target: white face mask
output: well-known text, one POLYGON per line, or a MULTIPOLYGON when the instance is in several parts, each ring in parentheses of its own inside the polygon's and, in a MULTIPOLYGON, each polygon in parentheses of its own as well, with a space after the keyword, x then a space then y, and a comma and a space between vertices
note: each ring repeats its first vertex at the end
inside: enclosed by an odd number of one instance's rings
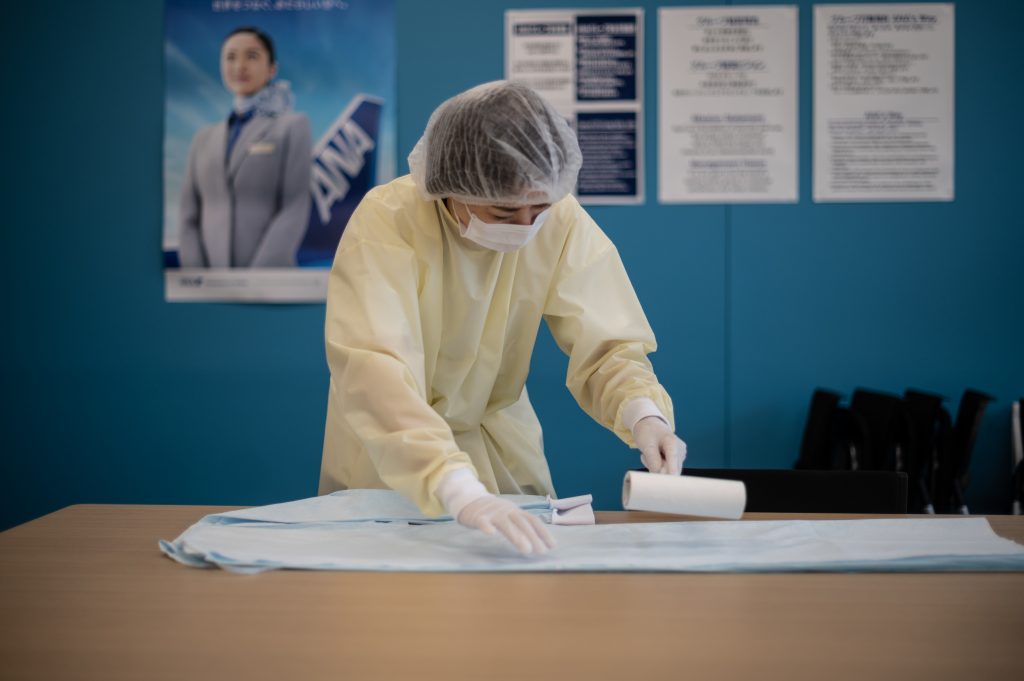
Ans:
POLYGON ((466 209, 470 216, 469 226, 460 225, 462 236, 485 248, 501 252, 512 252, 520 249, 528 243, 538 231, 549 213, 550 207, 538 214, 530 226, 522 225, 486 223, 470 211, 467 205, 466 209))

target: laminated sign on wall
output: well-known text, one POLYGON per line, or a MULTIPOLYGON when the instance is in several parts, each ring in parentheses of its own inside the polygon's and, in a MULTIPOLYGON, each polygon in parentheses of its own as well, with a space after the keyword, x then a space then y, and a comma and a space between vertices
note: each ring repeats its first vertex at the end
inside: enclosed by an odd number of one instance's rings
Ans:
POLYGON ((951 201, 954 196, 954 9, 952 4, 816 5, 814 13, 814 200, 822 202, 853 201, 951 201))
POLYGON ((659 200, 664 203, 723 202, 794 202, 798 199, 797 146, 797 8, 758 6, 754 7, 659 8, 659 200))
POLYGON ((583 157, 583 162, 575 194, 583 204, 640 203, 644 200, 643 166, 642 86, 643 80, 642 9, 601 9, 597 10, 538 10, 506 12, 505 70, 507 79, 524 82, 542 94, 566 117, 577 133, 583 157))

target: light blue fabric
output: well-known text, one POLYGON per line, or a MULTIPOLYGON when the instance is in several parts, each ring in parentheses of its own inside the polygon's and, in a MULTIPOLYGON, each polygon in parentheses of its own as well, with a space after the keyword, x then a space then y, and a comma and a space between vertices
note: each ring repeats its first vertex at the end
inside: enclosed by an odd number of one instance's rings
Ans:
MULTIPOLYGON (((448 519, 428 519, 396 493, 382 490, 349 490, 327 496, 209 516, 196 523, 173 542, 161 541, 160 548, 173 559, 194 567, 219 567, 240 573, 282 568, 381 571, 642 571, 665 572, 912 571, 987 570, 1024 571, 1024 547, 997 536, 984 518, 805 521, 705 521, 549 527, 559 546, 544 556, 520 556, 502 539, 464 528, 448 519)), ((527 510, 543 515, 551 507, 544 497, 509 496, 527 510)))
MULTIPOLYGON (((451 516, 430 517, 423 515, 413 503, 392 490, 374 489, 357 489, 340 491, 325 495, 289 502, 245 509, 207 516, 199 523, 216 524, 233 524, 256 521, 270 523, 322 523, 377 522, 431 523, 452 522, 451 516)), ((546 497, 530 495, 502 495, 526 510, 540 514, 552 510, 546 497)))

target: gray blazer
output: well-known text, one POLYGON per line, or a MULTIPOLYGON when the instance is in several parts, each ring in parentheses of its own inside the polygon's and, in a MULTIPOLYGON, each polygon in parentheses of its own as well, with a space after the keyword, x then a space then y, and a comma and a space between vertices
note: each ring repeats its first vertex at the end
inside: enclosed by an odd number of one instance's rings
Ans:
POLYGON ((296 263, 296 252, 306 231, 311 203, 310 186, 312 155, 310 126, 306 116, 296 113, 286 113, 279 116, 255 116, 243 127, 227 162, 225 156, 228 127, 226 121, 202 128, 195 134, 189 153, 180 202, 179 256, 181 267, 293 267, 296 263))

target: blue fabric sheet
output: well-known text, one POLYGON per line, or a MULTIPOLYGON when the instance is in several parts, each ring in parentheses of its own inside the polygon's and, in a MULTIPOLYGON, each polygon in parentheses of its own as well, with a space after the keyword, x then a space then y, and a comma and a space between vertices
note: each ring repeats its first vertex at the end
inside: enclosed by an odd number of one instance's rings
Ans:
MULTIPOLYGON (((160 549, 178 562, 195 567, 219 567, 239 573, 286 568, 322 570, 465 572, 554 572, 558 571, 727 572, 853 571, 892 572, 969 570, 1024 571, 1024 547, 996 535, 984 518, 928 518, 808 521, 698 521, 549 527, 559 546, 544 556, 521 556, 502 539, 464 528, 448 518, 427 518, 397 493, 383 490, 350 490, 326 496, 206 516, 172 542, 160 540, 160 549)), ((508 496, 528 511, 549 519, 551 506, 545 497, 508 496)))

